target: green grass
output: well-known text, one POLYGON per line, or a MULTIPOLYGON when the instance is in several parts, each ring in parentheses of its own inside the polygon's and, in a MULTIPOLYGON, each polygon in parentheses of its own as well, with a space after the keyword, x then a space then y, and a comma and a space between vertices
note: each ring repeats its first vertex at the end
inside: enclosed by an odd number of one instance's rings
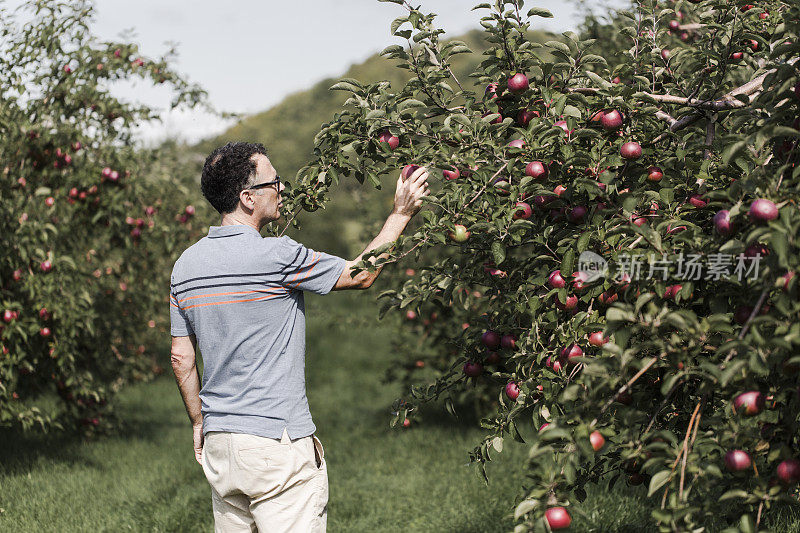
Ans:
MULTIPOLYGON (((388 428, 389 406, 400 390, 380 384, 387 363, 389 327, 375 320, 374 293, 336 293, 323 297, 307 296, 307 376, 311 411, 328 459, 330 484, 329 532, 496 532, 513 530, 513 503, 524 480, 525 446, 511 443, 489 464, 490 486, 486 486, 467 464, 467 454, 483 434, 473 420, 454 421, 450 416, 428 411, 424 423, 405 430, 388 428)), ((209 487, 192 453, 190 427, 176 386, 169 375, 152 382, 127 388, 117 398, 117 411, 125 425, 118 434, 85 443, 76 439, 53 436, 0 435, 0 531, 26 532, 55 531, 213 531, 209 487)), ((610 493, 594 486, 585 503, 573 509, 573 531, 652 531, 654 527, 642 491, 620 486, 610 493)), ((795 515, 793 525, 780 531, 797 531, 795 515)))

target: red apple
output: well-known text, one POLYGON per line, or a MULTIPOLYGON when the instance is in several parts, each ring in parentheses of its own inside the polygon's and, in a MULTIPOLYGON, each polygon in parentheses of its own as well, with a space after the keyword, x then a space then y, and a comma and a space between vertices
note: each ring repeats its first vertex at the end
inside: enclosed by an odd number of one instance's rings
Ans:
POLYGON ((570 222, 574 223, 578 223, 582 221, 587 213, 587 209, 582 206, 575 206, 568 211, 567 216, 570 222))
POLYGON ((500 356, 497 352, 493 351, 492 352, 488 352, 484 362, 487 364, 494 365, 500 362, 500 356))
POLYGON ((751 244, 745 249, 744 254, 745 257, 755 257, 759 255, 762 257, 765 257, 769 255, 769 249, 765 245, 761 243, 756 242, 751 244))
POLYGON ((522 149, 526 144, 524 140, 520 139, 514 139, 507 144, 507 147, 522 149))
POLYGON ((44 272, 48 272, 52 269, 52 265, 51 261, 47 260, 44 260, 40 265, 41 270, 44 272))
POLYGON ((743 53, 741 52, 733 52, 729 57, 731 60, 736 61, 740 61, 743 57, 743 53))
POLYGON ((652 166, 648 168, 647 180, 654 182, 660 182, 663 177, 663 172, 658 166, 652 166))
POLYGON ((637 217, 632 220, 633 224, 640 227, 646 223, 647 219, 643 217, 637 217))
POLYGON ((662 59, 667 60, 670 56, 670 50, 668 49, 662 49, 661 54, 662 59))
POLYGON ((572 274, 573 280, 572 284, 573 288, 576 292, 582 291, 585 286, 585 284, 588 278, 588 273, 581 271, 577 271, 572 274))
POLYGON ((15 281, 20 281, 22 278, 22 270, 18 269, 17 269, 13 271, 12 275, 12 279, 15 281))
POLYGON ((401 171, 401 176, 403 180, 404 181, 408 179, 418 168, 421 168, 417 165, 412 165, 405 165, 401 171))
POLYGON ((549 275, 548 279, 548 283, 550 287, 555 289, 562 288, 566 287, 566 283, 561 275, 560 270, 555 270, 549 275))
POLYGON ((733 400, 734 412, 748 416, 753 416, 759 413, 763 409, 765 401, 765 396, 759 391, 749 391, 738 394, 733 400))
POLYGON ((567 529, 571 523, 571 517, 565 508, 561 507, 555 507, 545 510, 545 519, 551 530, 556 530, 567 529))
POLYGON ((443 175, 446 180, 454 180, 459 178, 460 176, 460 172, 456 167, 454 170, 444 169, 443 171, 443 175))
POLYGON ((604 345, 605 343, 609 342, 609 339, 603 336, 603 331, 598 331, 590 334, 588 340, 589 344, 599 347, 604 345))
POLYGON ((642 154, 642 147, 636 142, 630 141, 623 144, 620 149, 620 153, 623 158, 629 160, 636 160, 640 158, 642 154))
POLYGON ((575 295, 569 295, 566 299, 566 303, 562 304, 557 297, 555 301, 555 305, 558 309, 563 310, 567 310, 571 311, 575 309, 577 305, 578 300, 575 295))
POLYGON ((689 202, 693 206, 698 208, 702 208, 706 206, 707 205, 707 201, 703 199, 701 195, 695 194, 690 197, 689 202))
POLYGON ((501 338, 499 334, 492 330, 487 330, 482 334, 481 339, 482 344, 491 350, 497 350, 500 346, 501 342, 501 338))
POLYGON ((485 92, 484 99, 492 100, 498 98, 497 91, 498 83, 491 83, 486 87, 485 92))
POLYGON ((515 207, 516 209, 511 218, 515 220, 520 219, 529 219, 532 215, 532 208, 528 203, 524 202, 516 202, 515 207))
POLYGON ((682 285, 677 284, 675 285, 671 285, 667 287, 663 296, 664 299, 675 299, 677 295, 682 288, 682 285))
POLYGON ((508 398, 513 401, 517 399, 520 391, 517 383, 512 381, 507 384, 505 388, 505 393, 508 398))
POLYGON ((118 181, 119 177, 119 175, 118 171, 114 170, 113 169, 108 177, 108 179, 113 182, 114 182, 118 181))
POLYGON ((679 21, 674 19, 675 20, 671 20, 668 25, 670 30, 676 31, 680 26, 680 22, 679 21))
POLYGON ((415 320, 417 317, 418 316, 416 312, 412 310, 408 310, 406 313, 406 319, 410 321, 415 320))
POLYGON ((500 346, 505 349, 509 349, 513 350, 516 346, 517 337, 514 335, 501 335, 500 346))
POLYGON ((529 85, 529 81, 525 74, 519 73, 515 73, 512 77, 508 79, 507 84, 508 88, 511 92, 516 93, 522 92, 528 89, 529 85))
POLYGON ((483 372, 483 367, 480 363, 474 362, 466 362, 463 367, 463 372, 466 376, 471 377, 476 377, 480 376, 483 372))
POLYGON ((393 135, 388 131, 382 131, 378 138, 378 143, 386 143, 391 151, 395 150, 400 144, 399 138, 393 135))
POLYGON ((753 201, 748 212, 749 216, 753 222, 767 222, 776 219, 778 215, 778 209, 776 205, 769 200, 763 199, 758 199, 753 201))
POLYGON ((540 117, 540 113, 538 111, 528 110, 527 108, 519 111, 517 118, 517 122, 521 127, 526 127, 531 120, 536 117, 540 117))
POLYGON ((713 220, 714 226, 717 232, 721 235, 726 236, 730 234, 732 229, 731 225, 730 214, 729 210, 720 210, 714 215, 713 220))
POLYGON ((457 243, 462 243, 466 242, 469 238, 471 232, 468 231, 466 227, 460 224, 455 224, 455 228, 454 231, 449 231, 448 235, 450 239, 457 243))
POLYGON ((728 469, 734 472, 742 471, 751 467, 751 459, 748 453, 741 450, 731 450, 726 453, 724 457, 724 463, 728 469))
POLYGON ((7 323, 9 323, 14 320, 15 316, 15 315, 14 311, 10 310, 6 309, 8 310, 5 310, 3 316, 3 320, 7 323))
POLYGON ((556 186, 553 191, 556 195, 561 196, 561 194, 567 190, 565 187, 559 184, 559 185, 556 186))
POLYGON ((569 136, 575 130, 570 130, 568 126, 566 121, 562 120, 560 120, 556 122, 555 121, 554 126, 560 128, 569 136))
POLYGON ((42 320, 49 320, 51 315, 50 314, 46 308, 41 308, 39 312, 39 315, 42 320))
POLYGON ((781 462, 777 468, 777 476, 780 481, 788 485, 792 485, 800 481, 800 462, 793 459, 789 459, 781 462))
POLYGON ((194 206, 190 205, 189 205, 185 207, 185 211, 186 215, 191 216, 192 216, 195 214, 195 210, 194 206))
POLYGON ((604 436, 598 431, 593 431, 589 436, 590 443, 594 451, 598 451, 602 449, 606 442, 604 436))
POLYGON ((603 291, 598 297, 599 302, 603 305, 610 305, 618 300, 618 296, 615 292, 603 291))
POLYGON ((525 168, 525 174, 535 179, 545 179, 548 173, 547 166, 540 161, 530 161, 525 168))
POLYGON ((573 358, 582 357, 584 355, 583 351, 577 344, 572 344, 567 346, 563 347, 560 353, 563 360, 570 362, 573 358))
POLYGON ((405 428, 409 427, 411 425, 411 421, 407 418, 405 418, 402 424, 405 428))
POLYGON ((51 332, 51 331, 48 327, 44 327, 40 329, 40 334, 42 337, 46 337, 50 336, 51 332))
POLYGON ((616 131, 623 123, 623 117, 621 113, 616 109, 612 109, 604 112, 601 118, 601 122, 604 129, 608 131, 616 131))

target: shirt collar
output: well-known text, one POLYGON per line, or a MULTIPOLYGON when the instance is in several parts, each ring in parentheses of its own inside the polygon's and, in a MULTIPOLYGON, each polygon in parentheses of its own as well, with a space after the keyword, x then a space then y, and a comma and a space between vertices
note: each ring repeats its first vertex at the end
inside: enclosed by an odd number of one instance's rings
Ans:
POLYGON ((208 236, 212 238, 232 236, 244 234, 250 234, 260 236, 260 232, 255 228, 251 226, 242 224, 231 224, 233 225, 209 226, 208 236))

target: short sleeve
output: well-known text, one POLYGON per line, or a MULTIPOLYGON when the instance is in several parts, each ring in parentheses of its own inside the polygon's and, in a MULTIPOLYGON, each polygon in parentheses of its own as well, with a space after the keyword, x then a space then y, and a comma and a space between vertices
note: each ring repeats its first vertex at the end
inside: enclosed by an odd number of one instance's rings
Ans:
POLYGON ((344 259, 327 253, 315 251, 295 241, 287 236, 280 237, 279 255, 278 259, 280 266, 281 284, 288 289, 297 289, 323 295, 328 293, 334 286, 344 270, 346 263, 344 259))
POLYGON ((188 336, 194 334, 194 331, 187 315, 183 309, 181 309, 177 300, 172 283, 170 286, 170 294, 169 298, 170 302, 170 312, 171 334, 173 336, 188 336))

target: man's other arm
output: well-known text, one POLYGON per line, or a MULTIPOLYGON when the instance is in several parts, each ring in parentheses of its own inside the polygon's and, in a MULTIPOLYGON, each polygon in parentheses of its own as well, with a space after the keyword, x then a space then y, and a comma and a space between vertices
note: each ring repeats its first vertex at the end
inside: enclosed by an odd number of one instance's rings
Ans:
POLYGON ((193 441, 196 460, 200 463, 203 441, 201 404, 199 396, 200 388, 199 372, 196 365, 196 335, 172 337, 171 354, 171 364, 185 407, 193 428, 193 441))

